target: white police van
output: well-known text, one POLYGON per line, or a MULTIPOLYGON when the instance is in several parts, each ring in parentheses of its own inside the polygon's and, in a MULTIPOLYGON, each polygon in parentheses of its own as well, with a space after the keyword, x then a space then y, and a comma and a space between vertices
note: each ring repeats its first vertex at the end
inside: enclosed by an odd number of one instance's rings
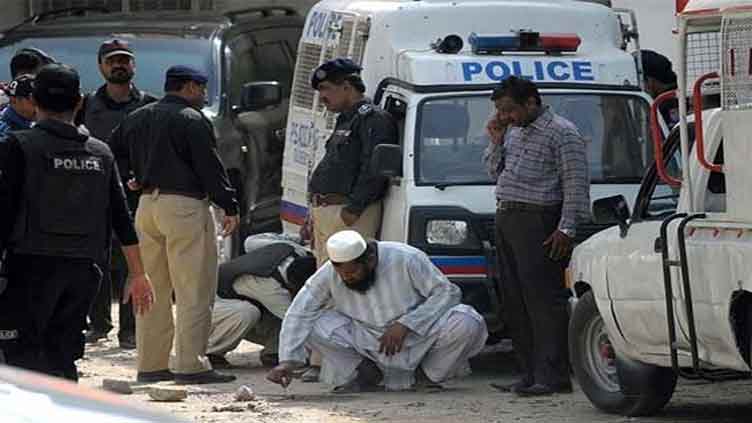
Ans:
MULTIPOLYGON (((600 3, 570 0, 461 0, 381 1, 324 0, 315 5, 308 15, 299 47, 289 111, 283 166, 282 220, 286 231, 296 232, 307 215, 306 191, 309 175, 324 152, 325 142, 335 124, 335 115, 327 112, 310 85, 310 74, 321 62, 344 55, 363 65, 367 94, 399 120, 401 148, 377 147, 374 164, 393 177, 385 203, 380 238, 405 242, 424 250, 436 265, 463 289, 464 299, 485 315, 492 333, 501 330, 500 309, 494 281, 494 184, 481 161, 488 142, 484 127, 494 108, 489 98, 492 88, 509 75, 530 78, 540 85, 544 103, 576 124, 588 142, 593 199, 619 193, 634 198, 645 168, 653 161, 648 131, 649 98, 641 90, 640 66, 625 48, 636 35, 634 17, 600 3)), ((583 238, 604 227, 586 224, 577 231, 583 238)))

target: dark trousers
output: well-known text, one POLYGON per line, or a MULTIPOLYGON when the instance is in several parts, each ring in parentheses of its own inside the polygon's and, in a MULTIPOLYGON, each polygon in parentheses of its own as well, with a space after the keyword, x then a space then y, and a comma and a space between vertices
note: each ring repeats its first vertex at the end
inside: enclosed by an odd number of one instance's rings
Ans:
POLYGON ((16 328, 18 332, 18 338, 7 344, 4 352, 7 364, 77 381, 78 377, 75 361, 84 355, 84 338, 83 331, 86 325, 86 315, 100 283, 102 273, 92 260, 30 255, 11 255, 8 259, 9 284, 7 289, 0 297, 0 306, 4 311, 3 316, 9 320, 0 322, 0 326, 16 328))
POLYGON ((548 249, 543 246, 544 241, 556 230, 560 217, 558 213, 540 211, 498 210, 496 216, 496 233, 500 280, 500 289, 504 318, 509 330, 524 379, 529 383, 556 385, 569 382, 567 350, 567 322, 566 299, 564 295, 564 262, 557 262, 548 257, 548 249))
MULTIPOLYGON (((127 269, 113 264, 109 271, 104 270, 104 275, 102 283, 89 312, 90 329, 107 334, 113 327, 111 317, 111 312, 113 296, 113 289, 117 290, 119 294, 115 297, 122 299, 122 295, 127 279, 128 273, 127 269)), ((135 335, 135 320, 131 303, 123 304, 121 299, 119 302, 119 325, 118 338, 135 335)))

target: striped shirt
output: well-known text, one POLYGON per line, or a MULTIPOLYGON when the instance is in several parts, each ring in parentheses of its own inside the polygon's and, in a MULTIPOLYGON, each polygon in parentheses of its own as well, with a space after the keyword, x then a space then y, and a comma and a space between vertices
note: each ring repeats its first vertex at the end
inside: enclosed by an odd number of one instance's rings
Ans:
POLYGON ((571 230, 574 234, 577 221, 588 220, 590 207, 588 167, 585 142, 573 123, 553 113, 548 106, 544 106, 541 115, 526 127, 509 127, 504 136, 504 141, 502 145, 490 143, 484 155, 484 161, 491 176, 497 178, 496 195, 498 201, 513 201, 541 205, 553 205, 562 204, 561 219, 557 229, 571 230))
MULTIPOLYGON (((330 262, 322 266, 306 283, 303 289, 297 294, 285 316, 280 334, 279 351, 280 361, 304 362, 306 357, 304 345, 315 324, 327 306, 347 317, 361 330, 368 334, 359 338, 365 345, 359 345, 365 349, 378 351, 377 339, 382 336, 390 324, 398 322, 410 329, 412 333, 405 341, 406 348, 428 335, 435 324, 453 307, 460 303, 461 295, 459 288, 450 282, 431 262, 424 252, 404 244, 393 242, 378 242, 378 262, 373 286, 363 294, 346 287, 330 262)), ((333 332, 337 327, 329 327, 328 331, 333 332)))

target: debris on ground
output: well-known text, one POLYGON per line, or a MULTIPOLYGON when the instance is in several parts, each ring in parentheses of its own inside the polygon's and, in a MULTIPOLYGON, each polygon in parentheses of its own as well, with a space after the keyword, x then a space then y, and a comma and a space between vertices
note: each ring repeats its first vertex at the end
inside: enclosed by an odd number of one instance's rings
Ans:
POLYGON ((116 379, 103 379, 102 384, 102 388, 108 391, 120 394, 128 395, 133 393, 131 386, 129 381, 116 379))
POLYGON ((181 401, 187 398, 187 391, 184 389, 174 389, 158 387, 152 387, 148 389, 148 394, 151 399, 155 401, 164 402, 174 402, 181 401))

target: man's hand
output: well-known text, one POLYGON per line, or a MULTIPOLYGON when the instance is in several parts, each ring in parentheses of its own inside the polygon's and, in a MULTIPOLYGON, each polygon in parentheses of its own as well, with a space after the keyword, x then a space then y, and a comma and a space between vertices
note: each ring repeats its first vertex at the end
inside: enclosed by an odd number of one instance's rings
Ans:
POLYGON ((267 380, 276 384, 286 387, 291 383, 292 379, 292 371, 298 367, 294 363, 287 361, 289 362, 281 362, 268 373, 266 377, 267 380))
POLYGON ((486 127, 486 131, 489 136, 491 142, 495 144, 502 144, 507 125, 501 122, 495 115, 488 120, 486 127))
POLYGON ((351 226, 356 223, 360 216, 359 214, 356 214, 349 211, 344 208, 343 208, 340 213, 341 220, 348 226, 351 226))
POLYGON ((141 274, 129 278, 123 297, 123 303, 132 302, 134 311, 138 314, 142 315, 149 311, 155 300, 153 288, 147 274, 141 274))
POLYGON ((542 245, 549 248, 548 257, 557 261, 562 259, 568 255, 571 251, 573 242, 573 239, 562 232, 557 229, 542 245))
POLYGON ((401 352, 403 345, 405 339, 409 333, 409 329, 405 326, 398 322, 393 322, 387 329, 384 334, 379 339, 380 343, 380 353, 384 353, 388 356, 390 356, 401 352))
POLYGON ((222 236, 226 237, 233 233, 237 227, 239 223, 239 215, 230 216, 226 215, 223 217, 222 230, 222 236))

